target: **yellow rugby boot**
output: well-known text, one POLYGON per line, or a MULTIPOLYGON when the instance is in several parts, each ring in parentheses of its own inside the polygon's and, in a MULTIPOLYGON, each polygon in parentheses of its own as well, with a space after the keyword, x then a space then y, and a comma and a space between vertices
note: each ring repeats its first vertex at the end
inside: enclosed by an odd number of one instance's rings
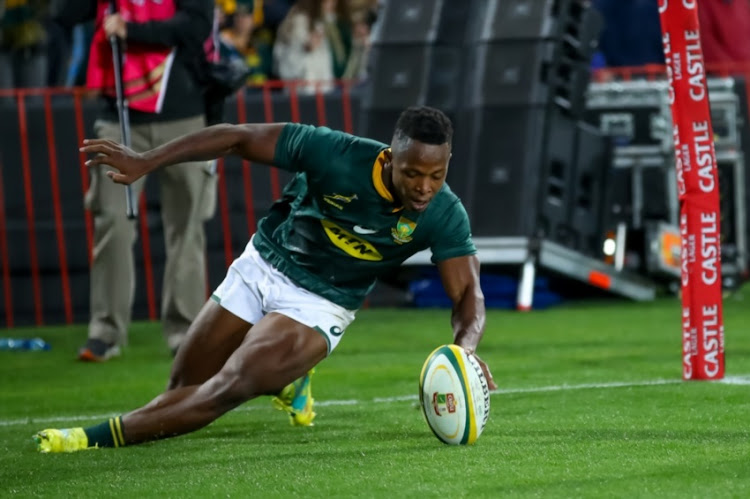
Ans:
POLYGON ((288 385, 276 396, 272 398, 272 406, 278 410, 282 410, 288 413, 290 418, 290 423, 294 426, 313 426, 313 420, 317 414, 313 410, 314 400, 311 393, 311 378, 314 373, 314 369, 311 369, 306 375, 299 379, 288 385))
POLYGON ((33 438, 37 446, 37 450, 42 453, 52 453, 73 452, 86 449, 88 448, 88 438, 82 428, 72 428, 70 429, 48 429, 38 432, 33 438))

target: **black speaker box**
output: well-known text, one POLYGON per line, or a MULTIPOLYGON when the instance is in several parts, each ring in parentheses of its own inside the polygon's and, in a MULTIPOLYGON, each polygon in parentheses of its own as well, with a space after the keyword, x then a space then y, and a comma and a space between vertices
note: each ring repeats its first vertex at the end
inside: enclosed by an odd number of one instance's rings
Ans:
POLYGON ((482 6, 486 4, 486 0, 445 0, 441 9, 440 18, 435 44, 440 45, 445 45, 457 47, 463 46, 466 42, 468 37, 471 16, 482 6))
POLYGON ((379 13, 379 18, 373 27, 371 38, 373 45, 400 44, 414 44, 419 43, 428 44, 434 42, 438 36, 438 28, 441 22, 441 12, 443 8, 444 0, 393 0, 384 2, 379 13))
POLYGON ((507 106, 467 109, 459 114, 454 156, 447 181, 463 201, 469 212, 474 236, 509 237, 545 236, 557 240, 567 238, 566 220, 572 200, 571 190, 574 161, 576 126, 570 118, 541 106, 507 106))
POLYGON ((600 253, 600 245, 603 241, 605 232, 604 223, 605 199, 604 193, 609 189, 606 183, 608 176, 608 172, 612 164, 613 145, 611 139, 605 136, 596 128, 583 122, 578 122, 576 133, 576 146, 575 161, 569 219, 574 238, 573 248, 585 254, 597 257, 600 253))
POLYGON ((464 61, 464 52, 462 48, 450 46, 433 46, 431 54, 431 59, 425 99, 425 104, 440 109, 449 114, 456 110, 463 105, 460 90, 465 72, 464 61))
POLYGON ((559 0, 486 0, 475 6, 474 28, 469 33, 469 42, 486 42, 508 40, 528 40, 551 39, 556 38, 559 34, 557 13, 559 0))
POLYGON ((476 44, 469 53, 467 84, 464 88, 464 102, 471 107, 518 105, 544 105, 551 101, 575 117, 583 113, 585 106, 585 93, 590 78, 589 65, 584 62, 566 58, 560 53, 558 44, 554 42, 522 40, 476 44))
POLYGON ((362 94, 362 108, 391 109, 402 109, 408 106, 425 104, 427 84, 433 47, 423 44, 383 46, 372 46, 368 62, 369 77, 362 94))
POLYGON ((462 51, 459 47, 418 45, 392 45, 372 47, 369 63, 370 76, 362 91, 362 107, 369 109, 401 109, 414 105, 430 105, 448 112, 460 105, 460 90, 464 73, 463 68, 464 61, 462 51))
POLYGON ((598 39, 604 22, 598 11, 590 6, 590 2, 583 0, 485 0, 473 3, 467 39, 468 43, 481 43, 518 40, 537 41, 543 40, 559 42, 564 48, 567 56, 576 59, 589 61, 598 44, 598 39))

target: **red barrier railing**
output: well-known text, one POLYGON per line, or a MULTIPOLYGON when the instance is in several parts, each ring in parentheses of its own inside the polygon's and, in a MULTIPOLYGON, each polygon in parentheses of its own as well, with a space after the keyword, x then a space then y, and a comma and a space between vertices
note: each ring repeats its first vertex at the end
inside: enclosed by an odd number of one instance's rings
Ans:
POLYGON ((13 315, 13 305, 10 276, 10 269, 8 251, 7 236, 5 214, 5 204, 2 159, 0 157, 0 209, 0 226, 0 263, 2 263, 2 272, 4 299, 6 314, 6 325, 9 329, 14 326, 13 315))
POLYGON ((68 266, 66 252, 63 222, 62 219, 62 207, 60 199, 56 142, 55 144, 54 123, 50 94, 44 95, 44 102, 46 133, 51 181, 52 198, 53 202, 56 238, 58 251, 58 258, 61 276, 62 292, 64 303, 64 310, 66 321, 69 324, 73 322, 73 315, 68 274, 68 266))
POLYGON ((31 166, 28 136, 26 109, 23 93, 19 93, 17 102, 21 149, 24 188, 26 213, 26 217, 28 228, 28 238, 30 262, 34 303, 34 315, 36 325, 43 325, 41 286, 39 272, 37 245, 35 230, 34 206, 31 182, 31 166))
MULTIPOLYGON (((50 199, 53 210, 53 219, 62 301, 64 321, 71 324, 74 320, 71 284, 60 181, 61 169, 58 159, 60 140, 56 135, 52 99, 57 96, 71 96, 75 137, 79 145, 86 136, 84 109, 85 99, 95 97, 90 91, 80 88, 33 89, 0 90, 0 98, 10 98, 16 101, 19 136, 19 163, 23 187, 24 213, 28 242, 28 261, 31 277, 31 299, 33 307, 33 323, 43 326, 45 318, 37 235, 38 215, 35 211, 33 180, 42 170, 38 167, 33 169, 27 108, 27 98, 42 97, 48 168, 51 185, 50 199)), ((5 193, 9 186, 3 183, 3 167, 8 171, 7 159, 0 157, 6 164, 0 164, 0 259, 5 311, 5 325, 12 328, 18 321, 18 314, 14 314, 14 305, 28 302, 29 297, 13 298, 13 277, 9 255, 5 193)), ((145 193, 139 197, 139 231, 143 260, 148 318, 157 319, 158 309, 145 193)), ((307 86, 309 82, 289 82, 271 81, 261 87, 263 111, 262 121, 251 117, 250 121, 274 122, 274 91, 286 90, 291 121, 299 122, 301 117, 299 88, 303 84, 307 86)), ((220 159, 217 164, 219 200, 218 207, 221 229, 223 233, 224 257, 227 266, 232 262, 235 251, 239 252, 243 248, 232 248, 230 212, 224 161, 220 159)), ((245 197, 245 212, 248 236, 256 231, 256 215, 253 203, 252 165, 247 161, 242 161, 242 191, 245 197)), ((336 82, 341 91, 341 120, 344 130, 351 133, 352 126, 350 82, 336 82)), ((326 125, 329 121, 326 112, 326 96, 319 85, 314 94, 316 120, 318 125, 326 125)), ((89 211, 84 211, 86 261, 91 265, 93 242, 93 217, 89 211)), ((75 170, 79 173, 82 192, 87 192, 90 184, 85 154, 78 152, 75 170)), ((271 194, 275 200, 282 194, 279 172, 271 167, 269 178, 271 194)), ((237 123, 248 123, 245 93, 237 94, 237 123)))

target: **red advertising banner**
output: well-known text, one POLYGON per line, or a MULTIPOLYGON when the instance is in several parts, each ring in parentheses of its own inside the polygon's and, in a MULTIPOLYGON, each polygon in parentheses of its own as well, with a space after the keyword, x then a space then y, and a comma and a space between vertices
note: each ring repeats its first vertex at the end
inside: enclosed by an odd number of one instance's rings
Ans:
POLYGON ((697 0, 659 0, 664 51, 669 79, 680 209, 682 306, 683 380, 713 380, 724 378, 724 342, 720 256, 720 221, 718 175, 708 97, 708 91, 701 46, 697 7, 697 0))

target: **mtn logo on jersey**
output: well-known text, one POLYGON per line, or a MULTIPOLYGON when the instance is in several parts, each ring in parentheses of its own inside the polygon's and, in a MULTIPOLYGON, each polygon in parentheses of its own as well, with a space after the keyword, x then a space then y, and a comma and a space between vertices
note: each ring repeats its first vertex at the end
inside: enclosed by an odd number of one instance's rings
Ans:
POLYGON ((328 220, 322 219, 321 223, 327 235, 333 244, 352 257, 363 260, 372 261, 380 261, 384 258, 373 245, 366 241, 358 237, 328 220))
POLYGON ((398 220, 396 227, 391 229, 392 236, 395 242, 399 244, 409 243, 412 239, 411 235, 415 229, 417 224, 414 222, 402 216, 398 220))
POLYGON ((343 204, 347 204, 354 200, 358 198, 356 193, 350 196, 346 196, 339 194, 334 193, 332 194, 327 194, 323 195, 323 200, 327 203, 339 209, 339 210, 343 210, 343 204))

